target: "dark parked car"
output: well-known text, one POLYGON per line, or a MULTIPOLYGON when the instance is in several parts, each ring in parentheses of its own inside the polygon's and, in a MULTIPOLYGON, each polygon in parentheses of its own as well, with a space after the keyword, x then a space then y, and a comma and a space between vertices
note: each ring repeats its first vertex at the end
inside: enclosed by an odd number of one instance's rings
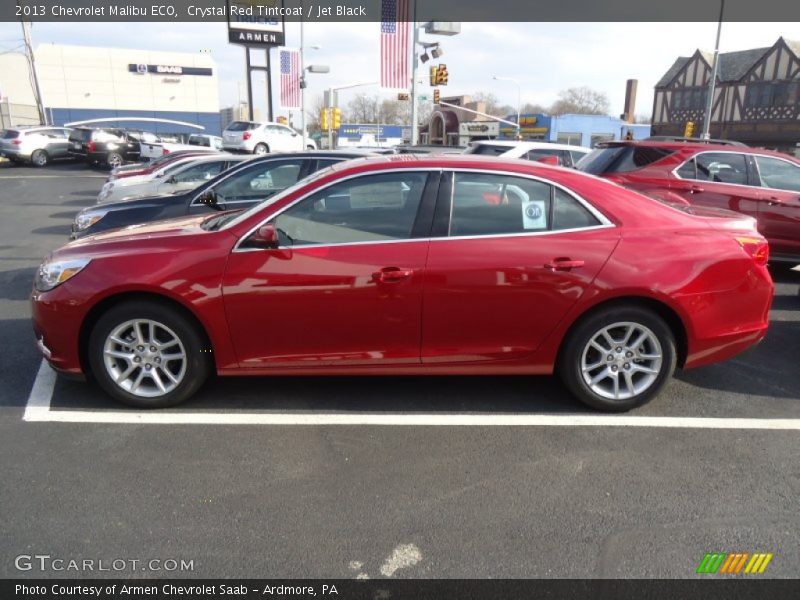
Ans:
POLYGON ((160 141, 157 136, 149 132, 119 128, 98 128, 78 127, 72 131, 69 137, 69 153, 74 157, 85 161, 90 164, 98 164, 105 165, 113 169, 127 162, 138 162, 141 153, 140 142, 153 143, 160 141))
POLYGON ((22 126, 20 127, 13 127, 0 132, 0 157, 8 158, 13 163, 30 163, 38 167, 44 166, 55 160, 67 159, 71 158, 68 149, 68 139, 71 129, 62 127, 42 126, 22 126))
POLYGON ((149 197, 88 207, 79 212, 72 225, 71 240, 119 227, 182 216, 207 213, 214 210, 243 209, 259 202, 292 185, 301 179, 321 169, 342 161, 368 156, 365 152, 345 151, 314 151, 271 155, 246 161, 191 190, 172 195, 149 197))
POLYGON ((775 261, 800 262, 800 160, 788 155, 735 143, 713 140, 708 143, 697 140, 673 139, 653 139, 640 141, 623 141, 603 143, 577 164, 579 170, 609 179, 630 188, 671 202, 732 210, 746 214, 756 219, 759 231, 770 243, 770 256, 775 261))

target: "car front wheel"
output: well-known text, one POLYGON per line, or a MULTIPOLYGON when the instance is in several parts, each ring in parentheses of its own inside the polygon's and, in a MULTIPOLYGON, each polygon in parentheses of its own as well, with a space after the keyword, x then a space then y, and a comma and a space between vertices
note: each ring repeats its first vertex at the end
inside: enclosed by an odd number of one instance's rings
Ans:
POLYGON ((602 309, 577 324, 567 337, 559 357, 558 371, 566 387, 581 401, 594 408, 607 411, 622 412, 641 406, 657 395, 672 375, 678 362, 674 335, 662 318, 647 308, 636 306, 617 306, 602 309))
POLYGON ((112 169, 120 167, 124 162, 122 157, 120 154, 112 152, 108 156, 106 161, 108 167, 112 169))
POLYGON ((199 389, 211 371, 210 353, 196 325, 179 311, 156 302, 145 301, 119 304, 111 309, 98 320, 90 335, 88 353, 92 373, 100 386, 114 398, 126 404, 142 408, 157 408, 177 405, 186 400, 199 389))

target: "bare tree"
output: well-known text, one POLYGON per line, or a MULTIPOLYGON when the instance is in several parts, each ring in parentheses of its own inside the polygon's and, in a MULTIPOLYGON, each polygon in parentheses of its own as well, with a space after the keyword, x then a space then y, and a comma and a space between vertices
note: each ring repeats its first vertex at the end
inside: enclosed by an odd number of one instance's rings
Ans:
POLYGON ((558 100, 553 105, 550 112, 555 115, 570 114, 608 114, 610 111, 610 104, 607 95, 603 92, 594 90, 586 86, 566 89, 560 92, 558 100))
POLYGON ((490 92, 486 92, 478 91, 470 95, 473 102, 485 102, 485 112, 490 115, 494 116, 503 117, 512 114, 516 114, 516 109, 508 105, 501 105, 496 95, 490 92))
POLYGON ((536 103, 532 103, 528 102, 528 103, 523 104, 520 110, 521 114, 548 114, 550 109, 542 105, 536 103))
POLYGON ((348 103, 346 113, 346 121, 353 123, 376 123, 380 106, 379 105, 379 95, 370 96, 365 93, 359 93, 348 103))
POLYGON ((325 106, 323 95, 316 94, 306 105, 306 124, 309 134, 317 133, 321 131, 320 122, 320 117, 321 111, 325 106))

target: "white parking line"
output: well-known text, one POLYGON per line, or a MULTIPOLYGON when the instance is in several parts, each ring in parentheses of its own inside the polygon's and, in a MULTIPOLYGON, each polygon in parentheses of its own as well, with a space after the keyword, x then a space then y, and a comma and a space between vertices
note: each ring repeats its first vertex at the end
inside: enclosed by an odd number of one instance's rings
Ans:
POLYGON ((633 427, 746 430, 800 430, 800 419, 716 418, 694 417, 641 417, 622 415, 550 415, 523 413, 378 413, 356 412, 341 413, 319 412, 293 413, 200 412, 186 410, 178 412, 160 410, 148 411, 124 410, 51 410, 51 403, 56 377, 49 365, 43 360, 29 397, 23 419, 27 422, 51 422, 74 423, 223 425, 361 425, 384 426, 494 426, 633 427))

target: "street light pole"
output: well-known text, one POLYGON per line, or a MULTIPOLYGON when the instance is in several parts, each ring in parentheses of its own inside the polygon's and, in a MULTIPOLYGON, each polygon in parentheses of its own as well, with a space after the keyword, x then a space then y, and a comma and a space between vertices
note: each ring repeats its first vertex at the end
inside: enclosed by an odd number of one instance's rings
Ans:
POLYGON ((509 81, 517 85, 518 93, 517 111, 516 126, 516 137, 518 141, 521 136, 520 120, 521 102, 521 86, 519 80, 509 77, 505 77, 494 75, 492 79, 503 81, 509 81))
POLYGON ((720 0, 720 12, 714 53, 713 58, 711 75, 709 81, 708 96, 706 106, 702 135, 702 139, 710 139, 710 127, 713 105, 715 89, 715 84, 718 70, 719 56, 719 47, 723 17, 725 0, 720 0))

